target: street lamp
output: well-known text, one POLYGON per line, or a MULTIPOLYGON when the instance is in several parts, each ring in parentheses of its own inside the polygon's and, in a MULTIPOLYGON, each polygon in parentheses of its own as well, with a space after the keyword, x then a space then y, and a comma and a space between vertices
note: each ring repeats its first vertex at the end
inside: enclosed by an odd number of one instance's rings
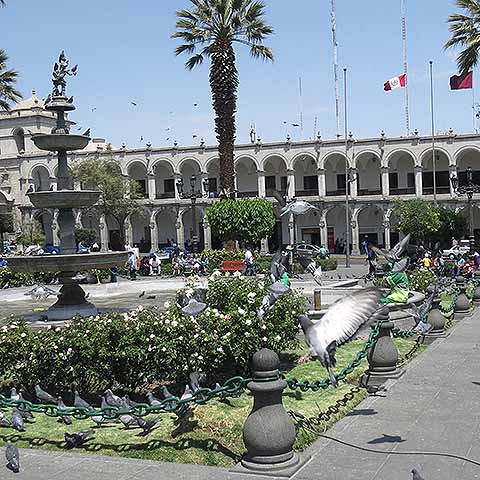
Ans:
POLYGON ((195 189, 197 180, 195 174, 192 174, 190 178, 190 185, 191 189, 190 193, 184 193, 184 182, 182 178, 178 179, 176 182, 176 187, 179 194, 180 198, 185 199, 190 198, 192 210, 193 234, 192 243, 193 249, 193 253, 198 253, 198 240, 197 229, 196 206, 197 198, 201 198, 208 193, 208 179, 203 179, 202 182, 203 193, 195 189))
POLYGON ((467 200, 469 224, 470 247, 473 252, 474 242, 473 212, 473 206, 472 202, 474 193, 480 193, 480 185, 475 184, 473 181, 473 172, 471 167, 468 167, 466 172, 467 176, 467 181, 466 185, 459 186, 459 182, 458 178, 454 173, 451 177, 452 188, 455 194, 460 195, 467 195, 467 200))

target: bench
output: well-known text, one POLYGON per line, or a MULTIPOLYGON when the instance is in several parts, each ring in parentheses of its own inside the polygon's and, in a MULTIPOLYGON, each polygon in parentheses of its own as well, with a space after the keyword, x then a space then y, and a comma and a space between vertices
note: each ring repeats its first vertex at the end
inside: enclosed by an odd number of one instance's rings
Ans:
POLYGON ((221 267, 221 271, 224 272, 228 272, 243 271, 244 266, 244 262, 241 260, 224 260, 222 263, 221 267))

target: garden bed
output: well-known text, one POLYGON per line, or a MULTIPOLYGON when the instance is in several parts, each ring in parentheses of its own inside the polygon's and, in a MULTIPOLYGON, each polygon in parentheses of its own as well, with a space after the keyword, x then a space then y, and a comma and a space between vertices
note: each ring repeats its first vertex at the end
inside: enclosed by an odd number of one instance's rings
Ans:
MULTIPOLYGON (((127 430, 122 426, 115 424, 93 428, 96 437, 80 450, 89 453, 183 463, 201 464, 228 467, 237 463, 244 451, 242 436, 243 424, 252 407, 252 396, 246 391, 240 398, 231 399, 224 403, 217 400, 195 407, 193 417, 180 425, 175 422, 176 415, 167 413, 160 414, 161 420, 159 426, 146 437, 138 436, 140 429, 127 430)), ((0 428, 0 446, 9 440, 15 442, 19 447, 55 450, 62 450, 64 446, 63 438, 64 432, 77 432, 91 429, 93 424, 91 420, 74 420, 73 426, 64 426, 52 418, 42 415, 36 415, 35 423, 27 424, 25 433, 18 433, 6 428, 0 428)), ((283 400, 287 410, 294 410, 307 416, 313 416, 326 409, 344 396, 365 370, 366 360, 348 377, 348 383, 341 383, 338 389, 330 388, 316 392, 293 391, 287 388, 284 392, 283 400)), ((286 375, 308 380, 322 379, 326 377, 326 372, 319 362, 309 362, 289 369, 286 375)), ((354 341, 338 349, 337 355, 337 371, 349 363, 363 346, 363 341, 354 341)), ((327 428, 344 416, 366 397, 366 391, 362 390, 355 394, 352 400, 327 422, 327 428)), ((307 350, 300 342, 297 347, 282 355, 282 364, 289 365, 307 350)), ((303 450, 316 439, 315 435, 300 430, 295 445, 296 450, 303 450)), ((411 340, 395 339, 401 357, 410 350, 414 342, 411 340)))

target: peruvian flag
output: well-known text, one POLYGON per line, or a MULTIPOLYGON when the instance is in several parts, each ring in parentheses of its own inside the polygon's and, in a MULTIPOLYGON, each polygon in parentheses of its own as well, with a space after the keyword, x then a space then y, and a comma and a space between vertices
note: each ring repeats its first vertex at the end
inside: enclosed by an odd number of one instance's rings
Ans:
POLYGON ((462 75, 455 75, 450 78, 450 86, 451 90, 469 89, 473 89, 473 72, 471 71, 462 75))
POLYGON ((386 91, 390 91, 396 89, 396 88, 405 87, 407 83, 407 77, 405 73, 401 75, 393 78, 384 83, 384 90, 386 91))

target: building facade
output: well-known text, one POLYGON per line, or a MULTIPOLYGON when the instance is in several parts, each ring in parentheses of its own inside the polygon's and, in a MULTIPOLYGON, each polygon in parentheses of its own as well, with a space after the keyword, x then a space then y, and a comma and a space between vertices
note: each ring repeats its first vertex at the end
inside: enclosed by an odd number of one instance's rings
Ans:
MULTIPOLYGON (((372 241, 387 248, 399 238, 393 227, 396 221, 392 209, 394 200, 421 197, 433 201, 433 160, 431 139, 415 134, 409 137, 390 138, 382 133, 378 138, 360 139, 349 137, 346 148, 344 140, 325 140, 319 137, 315 141, 262 143, 237 145, 235 149, 236 187, 239 197, 261 197, 275 202, 271 192, 275 189, 291 198, 303 199, 317 206, 317 210, 297 219, 287 218, 278 221, 274 235, 261 243, 264 251, 297 240, 326 245, 333 252, 346 240, 345 192, 349 184, 351 247, 354 254, 359 252, 362 239, 366 236, 372 241), (346 179, 346 150, 348 155, 349 175, 346 179)), ((215 200, 219 185, 219 163, 216 147, 202 144, 188 147, 155 148, 149 145, 142 149, 110 148, 102 139, 94 139, 85 150, 71 155, 70 159, 79 160, 88 156, 113 156, 120 164, 124 175, 137 180, 144 191, 143 212, 127 221, 126 236, 130 244, 140 244, 143 251, 149 251, 173 241, 183 246, 194 236, 193 217, 197 219, 201 242, 207 248, 218 245, 205 218, 205 212, 215 200), (175 187, 177 179, 184 179, 185 193, 189 192, 192 175, 197 180, 196 187, 199 191, 209 180, 203 198, 197 200, 195 216, 190 201, 182 198, 175 187)), ((37 191, 55 188, 56 155, 37 150, 30 138, 33 133, 49 133, 55 123, 54 115, 43 108, 43 103, 34 92, 32 97, 16 105, 11 112, 0 112, 0 209, 14 209, 18 225, 35 217, 42 224, 48 243, 58 243, 55 211, 36 211, 29 201, 26 192, 31 184, 37 191)), ((461 183, 469 166, 473 169, 475 182, 480 184, 480 135, 458 135, 452 130, 436 138, 435 159, 437 200, 440 204, 457 209, 465 209, 465 199, 456 197, 450 185, 450 176, 456 174, 461 183)), ((77 211, 78 226, 95 229, 103 249, 118 248, 119 228, 111 218, 99 218, 94 213, 77 211)), ((480 215, 475 207, 474 226, 480 229, 480 215)))

